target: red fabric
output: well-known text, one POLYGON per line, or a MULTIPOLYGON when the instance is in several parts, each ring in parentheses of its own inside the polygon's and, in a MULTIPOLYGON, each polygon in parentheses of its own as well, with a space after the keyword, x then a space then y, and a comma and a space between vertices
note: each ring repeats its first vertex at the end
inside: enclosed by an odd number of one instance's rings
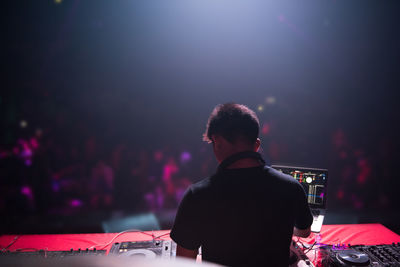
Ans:
MULTIPOLYGON (((115 242, 152 240, 152 234, 156 237, 162 235, 161 239, 169 240, 168 230, 165 231, 125 233, 112 240, 117 235, 116 233, 88 234, 74 234, 52 235, 23 235, 19 236, 15 243, 7 249, 13 251, 20 249, 37 249, 58 250, 83 249, 96 247, 96 249, 105 249, 108 251, 115 242), (111 241, 110 245, 103 246, 111 241)), ((354 224, 350 225, 323 225, 321 233, 321 243, 328 244, 335 244, 340 243, 345 244, 349 243, 353 245, 360 244, 370 245, 377 244, 390 244, 393 242, 400 242, 400 236, 380 224, 354 224)), ((5 235, 0 237, 0 249, 9 245, 15 237, 15 235, 5 235)), ((303 242, 314 243, 316 235, 312 234, 310 238, 300 240, 303 242)))
MULTIPOLYGON (((320 235, 320 243, 327 244, 340 244, 363 245, 386 244, 390 244, 393 242, 400 242, 400 236, 390 230, 384 226, 380 224, 352 224, 350 225, 323 225, 320 235)), ((311 244, 315 242, 317 235, 313 233, 310 237, 305 239, 301 239, 302 242, 310 243, 311 244)))
MULTIPOLYGON (((152 232, 150 231, 142 233, 140 232, 132 232, 124 233, 120 235, 112 241, 112 240, 118 233, 84 234, 36 235, 23 235, 19 236, 15 243, 7 249, 13 251, 20 249, 43 249, 51 251, 58 250, 68 250, 72 249, 76 250, 80 248, 84 249, 88 248, 92 249, 94 245, 97 250, 104 249, 108 251, 114 242, 135 241, 144 241, 153 239, 152 235, 156 237, 163 235, 160 239, 169 240, 169 230, 157 231, 152 232), (104 246, 111 241, 113 242, 108 245, 104 246)), ((0 237, 0 248, 3 248, 9 245, 14 239, 16 235, 5 235, 0 237)))

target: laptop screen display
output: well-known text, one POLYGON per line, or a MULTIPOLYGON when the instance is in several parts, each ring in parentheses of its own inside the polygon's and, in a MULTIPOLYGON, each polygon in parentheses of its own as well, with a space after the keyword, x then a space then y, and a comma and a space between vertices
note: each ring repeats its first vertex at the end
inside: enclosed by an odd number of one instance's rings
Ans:
POLYGON ((326 187, 328 176, 328 171, 325 169, 319 169, 298 167, 284 166, 274 165, 271 167, 283 173, 287 174, 291 176, 299 182, 303 187, 307 195, 308 203, 311 208, 320 208, 324 209, 326 205, 326 194, 327 192, 326 187))

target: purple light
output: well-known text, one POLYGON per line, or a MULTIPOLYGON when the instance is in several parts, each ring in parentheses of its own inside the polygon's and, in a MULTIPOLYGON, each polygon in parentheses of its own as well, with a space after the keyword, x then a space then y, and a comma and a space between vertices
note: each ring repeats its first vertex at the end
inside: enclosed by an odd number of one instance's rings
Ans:
POLYGON ((57 181, 53 181, 52 184, 52 188, 53 192, 59 192, 60 190, 60 185, 57 181))
POLYGON ((189 152, 185 151, 181 153, 180 159, 182 163, 185 163, 191 160, 191 154, 189 152))
POLYGON ((25 195, 26 197, 31 198, 33 197, 33 194, 31 188, 28 186, 22 186, 21 189, 21 194, 25 195))
POLYGON ((69 204, 70 204, 71 207, 78 207, 82 206, 82 201, 78 199, 72 199, 69 204))
POLYGON ((24 157, 31 157, 33 155, 32 150, 27 147, 24 147, 24 150, 21 152, 21 156, 24 157))
POLYGON ((37 149, 39 146, 39 144, 37 140, 38 139, 32 138, 28 141, 30 141, 30 144, 33 149, 37 149))

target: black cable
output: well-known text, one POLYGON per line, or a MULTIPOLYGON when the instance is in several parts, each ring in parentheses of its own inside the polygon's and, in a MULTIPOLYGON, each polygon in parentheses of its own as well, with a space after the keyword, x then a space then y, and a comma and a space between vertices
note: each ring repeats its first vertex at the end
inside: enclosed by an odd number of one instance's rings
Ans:
POLYGON ((10 243, 10 244, 5 247, 0 251, 3 252, 5 251, 15 243, 19 237, 19 235, 15 236, 14 238, 10 243))
POLYGON ((305 253, 307 253, 313 249, 313 248, 317 243, 318 242, 314 242, 311 246, 311 247, 308 248, 303 251, 305 253))
POLYGON ((14 252, 22 252, 35 251, 33 252, 42 251, 40 250, 47 251, 43 249, 31 248, 20 248, 13 251, 14 252))
POLYGON ((160 235, 153 238, 153 240, 158 239, 162 237, 170 234, 171 233, 167 233, 160 235))

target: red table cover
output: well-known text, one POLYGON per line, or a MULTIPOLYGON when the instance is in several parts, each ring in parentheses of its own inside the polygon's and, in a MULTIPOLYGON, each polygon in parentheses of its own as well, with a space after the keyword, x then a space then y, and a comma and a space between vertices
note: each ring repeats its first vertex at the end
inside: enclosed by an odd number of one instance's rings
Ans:
POLYGON ((164 231, 130 232, 120 234, 116 233, 83 234, 74 234, 28 235, 4 235, 0 237, 0 248, 3 248, 14 242, 7 250, 12 251, 18 250, 43 249, 50 251, 59 250, 57 251, 75 249, 73 250, 90 248, 91 249, 95 248, 99 250, 104 249, 109 250, 114 242, 135 241, 143 241, 152 240, 154 237, 159 239, 168 240, 169 239, 169 230, 164 231), (14 240, 15 236, 18 239, 14 240))
MULTIPOLYGON (((340 243, 340 244, 363 245, 390 244, 393 242, 400 242, 400 235, 393 232, 381 224, 348 224, 346 225, 323 225, 320 234, 320 243, 327 244, 331 245, 340 243)), ((302 242, 311 243, 315 242, 318 234, 312 233, 310 237, 302 240, 301 238, 302 242)))
MULTIPOLYGON (((6 235, 0 236, 0 250, 15 242, 6 250, 13 251, 20 249, 43 249, 51 251, 57 250, 84 249, 88 248, 105 249, 108 251, 114 242, 135 241, 141 241, 152 240, 154 236, 165 240, 169 239, 169 230, 164 231, 132 232, 119 234, 113 233, 89 234, 32 235, 6 235)), ((360 244, 368 245, 379 244, 390 244, 393 242, 400 242, 400 236, 380 224, 351 224, 347 225, 324 225, 320 233, 321 243, 328 244, 338 244, 338 243, 355 245, 360 244)), ((317 235, 312 233, 312 236, 306 239, 301 239, 302 242, 313 243, 316 239, 317 235)))

